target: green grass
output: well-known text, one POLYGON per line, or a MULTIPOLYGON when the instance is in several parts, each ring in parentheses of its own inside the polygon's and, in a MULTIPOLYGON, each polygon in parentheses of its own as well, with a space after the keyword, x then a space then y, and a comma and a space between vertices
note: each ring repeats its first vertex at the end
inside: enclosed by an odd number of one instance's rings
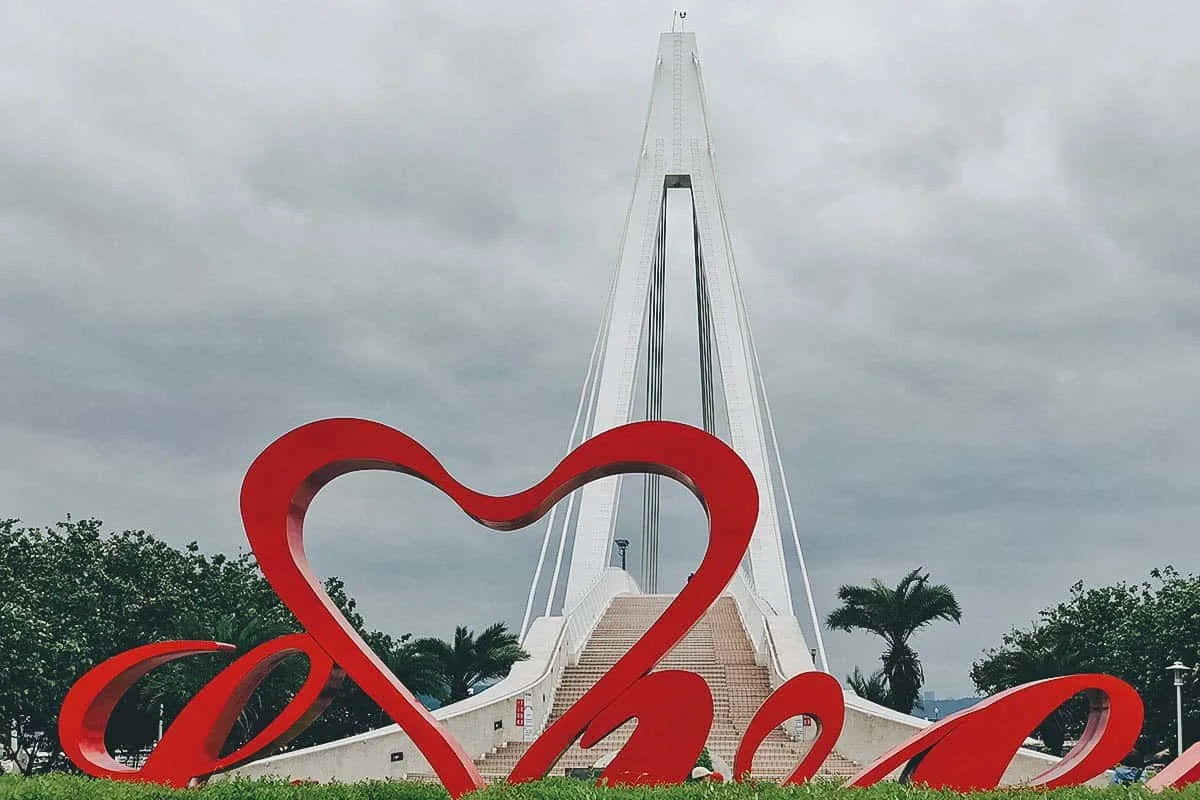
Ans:
MULTIPOLYGON (((446 800, 447 794, 437 785, 404 781, 343 784, 297 785, 267 781, 216 782, 200 790, 171 790, 152 785, 93 780, 76 776, 52 775, 30 779, 0 775, 0 800, 248 800, 446 800)), ((869 789, 843 789, 832 783, 815 783, 785 788, 770 784, 719 785, 704 783, 650 789, 626 788, 599 788, 587 782, 556 778, 518 786, 497 784, 471 796, 472 800, 956 800, 963 795, 884 782, 869 789)), ((1096 789, 1075 787, 1050 792, 1016 789, 974 793, 969 796, 977 800, 1031 800, 1038 797, 1059 800, 1148 800, 1154 796, 1141 786, 1096 789)), ((1164 793, 1163 797, 1184 800, 1200 800, 1200 783, 1182 791, 1164 793)))

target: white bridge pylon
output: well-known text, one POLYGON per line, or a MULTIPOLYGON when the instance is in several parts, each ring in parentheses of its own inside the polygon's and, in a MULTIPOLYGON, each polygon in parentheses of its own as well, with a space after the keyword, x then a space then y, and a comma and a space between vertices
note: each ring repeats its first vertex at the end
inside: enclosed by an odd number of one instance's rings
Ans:
MULTIPOLYGON (((702 413, 704 429, 717 433, 717 410, 723 409, 729 443, 748 465, 761 493, 759 514, 748 554, 748 581, 755 593, 780 615, 795 615, 781 523, 781 510, 788 518, 792 550, 798 566, 822 666, 827 670, 824 649, 765 391, 738 278, 717 180, 695 34, 675 31, 660 36, 649 110, 636 172, 635 183, 604 318, 590 360, 568 446, 634 420, 639 364, 645 375, 645 418, 661 418, 667 192, 688 191, 691 201, 702 413), (719 391, 724 402, 717 405, 714 392, 719 391)), ((528 629, 536 598, 545 597, 544 614, 574 607, 612 561, 621 478, 614 477, 592 482, 551 512, 522 622, 522 634, 528 629), (569 545, 564 593, 559 590, 569 545)), ((647 479, 644 488, 641 589, 649 594, 657 592, 658 532, 658 478, 647 479)))

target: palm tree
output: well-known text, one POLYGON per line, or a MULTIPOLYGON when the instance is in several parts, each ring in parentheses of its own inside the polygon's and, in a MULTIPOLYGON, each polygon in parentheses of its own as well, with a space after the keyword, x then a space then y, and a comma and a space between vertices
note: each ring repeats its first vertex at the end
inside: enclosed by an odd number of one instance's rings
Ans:
POLYGON ((859 667, 855 666, 853 674, 847 676, 847 683, 854 692, 864 699, 890 707, 890 694, 887 683, 882 671, 878 671, 867 677, 862 674, 859 667))
POLYGON ((505 676, 515 662, 527 659, 529 655, 520 648, 517 636, 509 631, 504 623, 494 623, 478 635, 462 626, 456 628, 453 644, 434 638, 425 638, 414 642, 414 649, 432 660, 440 674, 440 686, 435 694, 443 703, 453 703, 469 696, 471 687, 480 682, 505 676))
POLYGON ((887 645, 881 657, 883 677, 887 680, 889 706, 904 713, 910 713, 916 704, 924 676, 918 655, 908 644, 909 637, 939 618, 961 623, 961 610, 950 588, 944 584, 930 585, 928 573, 922 574, 922 568, 918 568, 905 575, 895 588, 885 586, 877 579, 872 579, 870 586, 842 585, 837 592, 842 605, 827 616, 826 623, 830 628, 849 632, 855 629, 866 630, 881 636, 887 645))

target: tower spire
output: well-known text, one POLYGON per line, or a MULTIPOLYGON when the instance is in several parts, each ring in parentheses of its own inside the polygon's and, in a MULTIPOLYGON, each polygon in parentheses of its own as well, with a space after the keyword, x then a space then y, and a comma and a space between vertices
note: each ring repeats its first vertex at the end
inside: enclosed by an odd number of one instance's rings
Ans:
MULTIPOLYGON (((749 466, 759 487, 760 509, 748 555, 749 579, 756 593, 778 614, 793 616, 792 595, 781 530, 778 487, 787 493, 735 264, 725 213, 718 186, 695 34, 681 30, 686 12, 676 10, 671 32, 660 34, 650 105, 608 305, 581 398, 576 431, 581 440, 634 420, 637 367, 645 363, 646 417, 659 418, 662 410, 663 301, 667 192, 686 191, 690 199, 695 273, 702 418, 705 429, 715 434, 723 408, 730 444, 749 466)), ((558 551, 565 555, 568 536, 571 542, 563 608, 573 607, 610 563, 621 480, 612 476, 586 485, 559 518, 562 528, 558 551)), ((642 590, 657 592, 658 534, 658 479, 652 476, 643 487, 642 590)), ((793 521, 793 540, 818 641, 820 633, 793 521)), ((550 586, 546 613, 557 602, 559 560, 550 586)), ((530 604, 539 580, 535 575, 530 604)))
MULTIPOLYGON (((749 554, 751 579, 758 594, 780 613, 791 612, 791 591, 786 567, 757 381, 724 212, 717 184, 695 34, 676 31, 660 35, 650 107, 639 158, 635 186, 617 266, 616 283, 597 377, 599 384, 587 437, 632 421, 635 377, 646 322, 660 236, 660 220, 668 189, 689 190, 692 203, 694 236, 700 252, 698 278, 706 295, 710 331, 701 331, 715 346, 715 359, 728 417, 730 443, 753 471, 760 490, 760 512, 749 554)), ((616 516, 619 478, 608 478, 583 488, 574 532, 565 603, 569 607, 589 587, 609 561, 616 516)))

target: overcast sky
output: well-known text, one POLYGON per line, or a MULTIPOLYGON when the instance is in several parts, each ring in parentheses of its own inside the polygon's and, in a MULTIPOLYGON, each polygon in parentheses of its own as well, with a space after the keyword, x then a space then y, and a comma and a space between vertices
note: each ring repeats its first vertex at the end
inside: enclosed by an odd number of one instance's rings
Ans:
MULTIPOLYGON (((0 516, 46 525, 72 513, 229 553, 245 545, 236 506, 242 473, 260 449, 295 425, 326 416, 373 417, 418 437, 470 486, 498 493, 536 482, 563 453, 628 204, 659 31, 670 27, 670 4, 365 2, 3 3, 0 18, 0 516)), ((701 46, 722 189, 819 608, 827 614, 839 584, 896 579, 922 564, 959 595, 963 625, 941 624, 915 637, 931 689, 946 696, 970 692, 970 662, 1081 579, 1092 584, 1142 578, 1153 565, 1198 569, 1200 397, 1197 189, 1200 185, 1200 7, 1187 2, 879 2, 692 2, 687 21, 701 46)), ((343 576, 375 628, 447 636, 455 624, 519 623, 542 527, 504 536, 476 529, 427 486, 396 475, 347 476, 320 495, 307 526, 311 559, 321 574, 343 576)), ((881 644, 865 634, 825 634, 835 674, 876 667, 881 644)), ((663 581, 680 580, 699 556, 703 520, 693 508, 691 529, 665 538, 663 581)))

